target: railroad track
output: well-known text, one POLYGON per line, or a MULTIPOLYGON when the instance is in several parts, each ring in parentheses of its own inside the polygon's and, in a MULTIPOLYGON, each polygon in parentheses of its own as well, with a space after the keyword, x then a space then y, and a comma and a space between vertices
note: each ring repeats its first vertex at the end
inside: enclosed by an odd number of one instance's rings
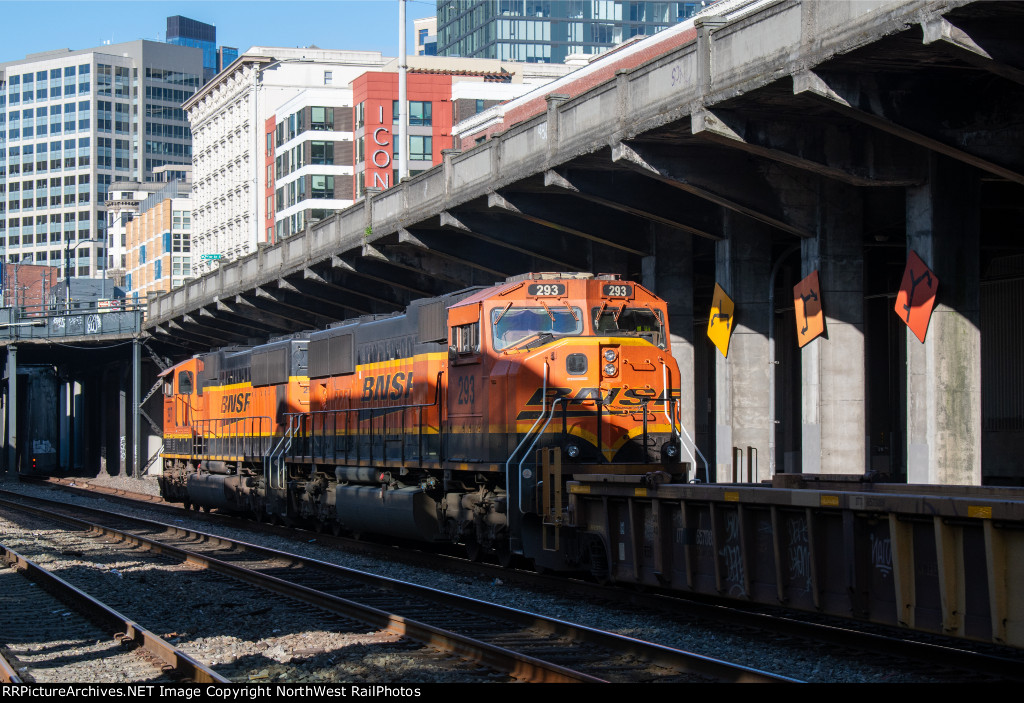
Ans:
MULTIPOLYGON (((614 603, 619 611, 637 610, 639 617, 675 624, 678 629, 696 630, 713 628, 716 639, 728 639, 734 632, 738 638, 772 640, 797 652, 814 650, 819 660, 823 654, 863 663, 866 670, 874 669, 879 673, 861 680, 890 680, 894 669, 907 672, 911 680, 958 681, 1021 680, 1024 676, 1024 652, 990 645, 910 632, 882 626, 827 618, 815 619, 813 614, 760 607, 748 609, 731 601, 727 602, 611 586, 603 586, 586 581, 505 568, 408 548, 396 549, 393 545, 345 538, 256 523, 227 515, 186 511, 171 504, 153 505, 154 497, 104 489, 106 496, 118 502, 136 504, 131 497, 141 496, 149 509, 169 515, 188 515, 193 519, 282 537, 298 542, 312 541, 353 552, 382 555, 390 561, 465 574, 474 579, 490 578, 563 597, 570 595, 589 602, 614 603)), ((73 492, 96 496, 79 479, 73 492)), ((71 480, 50 478, 39 482, 69 484, 71 480)), ((730 653, 711 652, 715 657, 732 658, 730 653)), ((790 672, 803 677, 798 667, 789 667, 790 672)), ((700 650, 700 643, 683 646, 700 650)))
MULTIPOLYGON (((911 671, 916 668, 934 680, 1024 680, 1024 652, 897 630, 880 626, 827 619, 813 621, 810 614, 762 608, 748 610, 731 603, 688 599, 672 595, 603 586, 583 581, 502 568, 410 549, 396 550, 391 544, 383 545, 255 523, 224 515, 189 512, 170 504, 152 505, 162 500, 154 497, 84 485, 79 480, 75 493, 95 495, 97 490, 122 503, 139 500, 168 515, 190 514, 193 518, 303 541, 313 535, 319 543, 339 546, 345 549, 386 555, 388 559, 437 568, 474 574, 564 595, 571 593, 588 600, 611 602, 640 609, 649 617, 653 610, 662 618, 678 621, 683 626, 707 627, 708 621, 716 623, 718 633, 762 631, 765 638, 775 638, 781 646, 788 645, 878 663, 879 669, 902 661, 901 667, 911 671)), ((50 478, 48 482, 68 486, 71 480, 50 478)))
MULTIPOLYGON (((40 519, 60 519, 98 535, 136 545, 226 578, 267 589, 283 598, 313 606, 333 616, 357 621, 406 640, 417 641, 456 658, 487 667, 486 680, 494 680, 493 671, 504 672, 510 679, 548 682, 739 681, 762 682, 792 680, 701 656, 467 598, 295 556, 178 527, 108 513, 102 516, 102 528, 94 516, 85 521, 80 515, 97 511, 18 496, 16 503, 7 498, 0 503, 7 510, 27 510, 40 519)), ((214 590, 231 590, 222 584, 203 591, 208 598, 214 590)), ((275 610, 275 618, 282 617, 289 609, 275 610)))
POLYGON ((227 681, 166 641, 4 545, 0 545, 0 619, 4 624, 0 645, 0 680, 9 683, 47 683, 54 667, 71 667, 83 680, 115 682, 137 681, 218 683, 227 681))

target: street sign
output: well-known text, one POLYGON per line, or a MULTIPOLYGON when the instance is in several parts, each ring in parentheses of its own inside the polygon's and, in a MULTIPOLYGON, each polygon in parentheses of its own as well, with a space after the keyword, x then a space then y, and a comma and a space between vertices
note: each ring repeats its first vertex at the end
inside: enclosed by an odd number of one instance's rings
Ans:
POLYGON ((734 302, 724 291, 720 285, 716 282, 714 291, 708 325, 707 335, 722 354, 726 358, 733 328, 734 302))
POLYGON ((921 342, 924 342, 934 304, 939 281, 937 277, 912 249, 909 254, 903 278, 895 302, 895 312, 921 342))
POLYGON ((796 320, 799 347, 803 347, 809 342, 824 332, 824 319, 822 308, 821 291, 818 278, 818 272, 814 271, 794 287, 794 308, 796 320))
POLYGON ((222 258, 222 254, 204 254, 200 256, 200 259, 205 260, 218 260, 222 258))

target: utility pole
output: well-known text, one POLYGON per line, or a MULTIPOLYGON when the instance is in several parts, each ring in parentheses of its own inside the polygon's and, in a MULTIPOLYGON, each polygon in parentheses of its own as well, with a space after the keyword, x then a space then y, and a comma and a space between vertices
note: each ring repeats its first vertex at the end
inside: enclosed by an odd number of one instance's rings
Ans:
POLYGON ((399 35, 400 46, 399 51, 399 121, 396 140, 399 151, 398 183, 409 174, 408 162, 409 158, 407 78, 406 29, 406 0, 400 0, 399 35))

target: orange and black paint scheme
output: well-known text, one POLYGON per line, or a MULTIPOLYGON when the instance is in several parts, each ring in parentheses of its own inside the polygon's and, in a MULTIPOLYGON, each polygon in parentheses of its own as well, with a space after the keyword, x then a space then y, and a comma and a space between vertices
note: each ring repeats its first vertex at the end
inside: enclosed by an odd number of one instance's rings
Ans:
POLYGON ((650 474, 685 480, 690 467, 680 461, 679 372, 671 352, 666 304, 638 283, 589 274, 526 274, 499 284, 414 302, 402 313, 364 317, 252 348, 219 350, 184 361, 166 372, 162 491, 166 498, 196 507, 225 509, 331 529, 464 544, 472 556, 493 552, 504 562, 519 554, 553 570, 591 568, 603 559, 582 528, 574 526, 563 482, 582 474, 650 474))

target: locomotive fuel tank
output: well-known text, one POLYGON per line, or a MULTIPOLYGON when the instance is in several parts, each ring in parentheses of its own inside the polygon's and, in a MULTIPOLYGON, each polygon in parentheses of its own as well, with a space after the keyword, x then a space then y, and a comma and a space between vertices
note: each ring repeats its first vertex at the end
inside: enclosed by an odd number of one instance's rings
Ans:
POLYGON ((436 501, 419 486, 392 488, 381 486, 348 485, 335 487, 335 500, 337 521, 343 526, 354 531, 363 531, 395 537, 423 541, 434 541, 442 536, 436 501))

